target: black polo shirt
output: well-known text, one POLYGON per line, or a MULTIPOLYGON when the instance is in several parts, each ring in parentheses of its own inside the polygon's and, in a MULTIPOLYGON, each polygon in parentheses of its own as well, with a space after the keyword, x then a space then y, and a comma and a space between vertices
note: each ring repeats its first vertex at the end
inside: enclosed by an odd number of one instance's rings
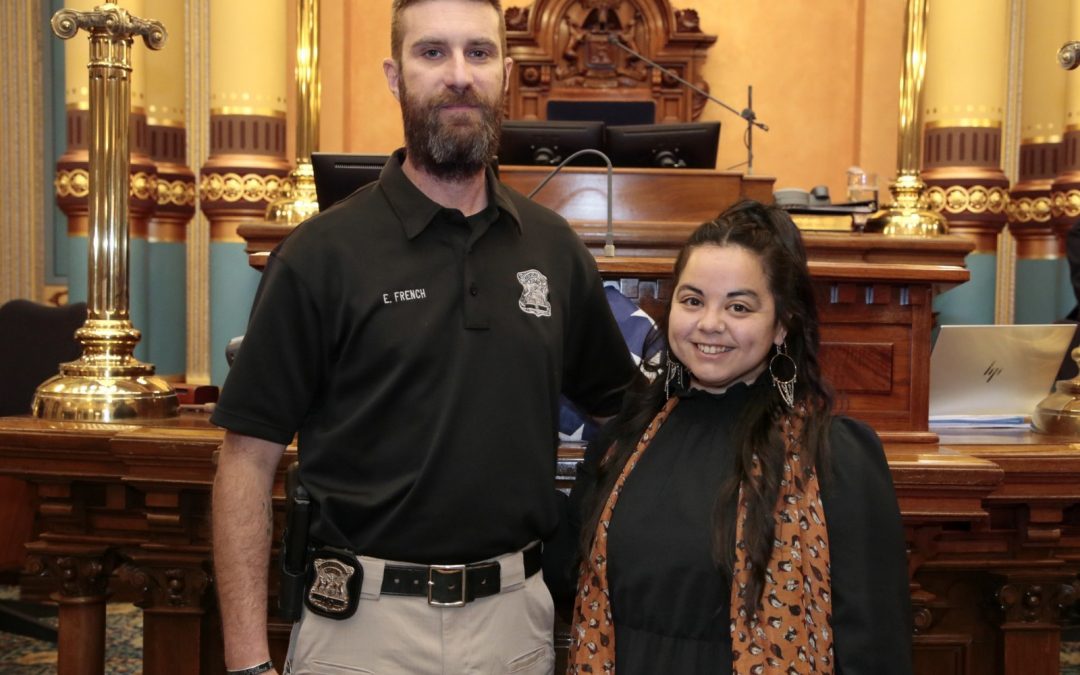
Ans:
POLYGON ((422 563, 465 563, 516 550, 554 530, 557 518, 553 484, 559 392, 595 415, 610 415, 617 411, 622 389, 636 371, 607 305, 594 259, 565 220, 488 177, 489 208, 469 219, 428 199, 402 172, 400 150, 384 168, 379 180, 301 225, 273 251, 263 275, 244 340, 211 421, 235 432, 285 444, 298 435, 301 478, 320 507, 312 532, 317 539, 376 557, 422 563))

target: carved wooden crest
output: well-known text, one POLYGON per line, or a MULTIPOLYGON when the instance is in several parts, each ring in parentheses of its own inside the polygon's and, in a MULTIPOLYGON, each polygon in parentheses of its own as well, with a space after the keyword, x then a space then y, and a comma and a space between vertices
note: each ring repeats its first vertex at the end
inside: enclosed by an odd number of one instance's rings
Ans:
POLYGON ((517 64, 509 87, 508 114, 513 119, 546 119, 548 101, 654 101, 657 122, 689 121, 698 118, 706 99, 614 44, 613 40, 679 74, 683 78, 708 91, 708 84, 699 73, 709 50, 717 36, 702 34, 695 9, 673 9, 668 0, 538 0, 527 7, 511 7, 506 10, 509 54, 517 64))

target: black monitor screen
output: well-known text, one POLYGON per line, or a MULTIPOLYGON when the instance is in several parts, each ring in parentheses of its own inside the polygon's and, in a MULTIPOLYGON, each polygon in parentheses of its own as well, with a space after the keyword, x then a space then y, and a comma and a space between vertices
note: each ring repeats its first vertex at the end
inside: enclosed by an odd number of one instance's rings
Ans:
POLYGON ((715 168, 720 128, 720 122, 698 122, 645 125, 613 126, 607 128, 606 151, 615 167, 688 168, 709 169, 715 168))
POLYGON ((315 152, 311 158, 317 198, 321 212, 326 210, 335 203, 343 199, 362 187, 378 179, 382 169, 388 159, 388 155, 370 155, 323 153, 315 152))
MULTIPOLYGON (((602 150, 604 124, 597 121, 504 120, 502 124, 502 131, 498 156, 499 165, 557 165, 575 152, 582 149, 602 150)), ((604 161, 595 155, 587 154, 575 160, 574 166, 604 166, 604 161)))
POLYGON ((655 122, 655 113, 656 105, 654 101, 603 101, 552 100, 547 103, 547 120, 583 121, 597 120, 609 125, 651 124, 655 122))

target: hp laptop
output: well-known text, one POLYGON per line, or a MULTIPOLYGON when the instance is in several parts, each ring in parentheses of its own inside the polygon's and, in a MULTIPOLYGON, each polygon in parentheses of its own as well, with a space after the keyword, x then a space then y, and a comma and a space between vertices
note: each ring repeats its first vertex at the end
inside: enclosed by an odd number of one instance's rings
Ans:
POLYGON ((1036 406, 1053 388, 1055 379, 1076 329, 1076 324, 1052 324, 1044 325, 942 325, 931 355, 930 373, 929 411, 931 423, 956 421, 960 418, 1016 417, 1018 423, 1031 415, 1036 406))

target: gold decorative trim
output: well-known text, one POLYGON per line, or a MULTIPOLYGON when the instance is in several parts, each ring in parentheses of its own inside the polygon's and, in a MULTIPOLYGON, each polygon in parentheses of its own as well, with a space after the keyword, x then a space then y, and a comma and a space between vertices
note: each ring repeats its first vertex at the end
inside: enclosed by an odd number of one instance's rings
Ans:
MULTIPOLYGON (((58 170, 54 181, 55 193, 57 197, 65 198, 69 197, 80 198, 89 197, 89 174, 87 169, 80 168, 71 170, 58 170)), ((139 200, 157 200, 158 182, 156 175, 140 171, 130 175, 129 196, 139 200)))
POLYGON ((168 180, 158 178, 156 186, 156 201, 159 206, 194 206, 196 202, 196 192, 194 180, 168 180))
MULTIPOLYGON (((73 170, 58 170, 54 183, 56 197, 65 198, 69 197, 84 198, 89 195, 89 178, 88 171, 84 169, 77 169, 73 170)), ((158 191, 156 175, 138 172, 130 176, 129 195, 138 200, 153 200, 158 191)))
POLYGON ((924 126, 925 129, 947 128, 959 128, 963 127, 972 128, 1001 128, 1003 123, 999 120, 993 120, 986 118, 958 118, 954 119, 947 119, 927 121, 924 126))
POLYGON ((1040 144, 1056 144, 1062 142, 1063 136, 1059 134, 1053 134, 1055 135, 1043 136, 1039 136, 1024 138, 1020 139, 1020 145, 1024 146, 1040 144))
POLYGON ((1065 191, 1053 191, 1050 195, 1052 217, 1057 218, 1065 217, 1071 219, 1080 216, 1080 190, 1076 189, 1072 189, 1065 191))
POLYGON ((89 174, 87 169, 79 169, 70 170, 58 170, 54 181, 55 193, 57 197, 64 198, 70 197, 79 198, 86 198, 89 194, 89 174))
POLYGON ((226 115, 259 116, 272 117, 282 119, 286 119, 286 113, 285 111, 262 107, 238 106, 225 106, 210 109, 210 115, 226 115))
POLYGON ((252 202, 273 201, 280 193, 283 181, 282 177, 275 175, 262 175, 251 173, 241 175, 234 172, 222 173, 203 173, 200 180, 199 195, 201 201, 222 201, 231 203, 241 201, 252 202))
POLYGON ((1050 222, 1052 215, 1052 203, 1051 196, 1047 195, 1034 198, 1026 197, 1011 197, 1006 209, 1010 223, 1029 223, 1034 222, 1041 223, 1050 222))
POLYGON ((1005 213, 1010 200, 1010 196, 1007 190, 1001 187, 988 187, 975 185, 970 187, 956 186, 931 186, 926 190, 925 198, 930 209, 951 214, 968 213, 979 214, 983 213, 1000 214, 1005 213))
POLYGON ((129 184, 129 196, 142 201, 156 201, 157 195, 157 175, 140 171, 131 174, 129 184))

